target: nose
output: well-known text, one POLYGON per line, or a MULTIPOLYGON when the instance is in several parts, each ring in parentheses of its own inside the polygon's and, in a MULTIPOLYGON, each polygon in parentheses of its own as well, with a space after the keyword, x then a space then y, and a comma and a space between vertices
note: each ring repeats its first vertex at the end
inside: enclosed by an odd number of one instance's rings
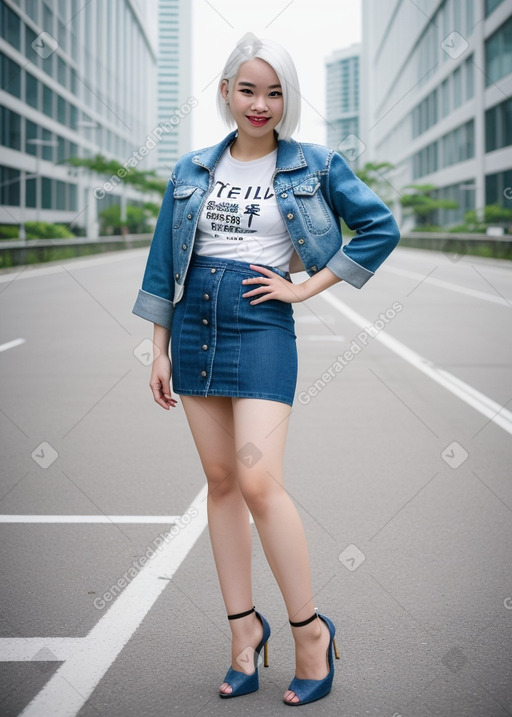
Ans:
POLYGON ((251 104, 251 109, 258 112, 263 112, 267 111, 268 108, 265 96, 256 96, 253 101, 252 106, 251 104))

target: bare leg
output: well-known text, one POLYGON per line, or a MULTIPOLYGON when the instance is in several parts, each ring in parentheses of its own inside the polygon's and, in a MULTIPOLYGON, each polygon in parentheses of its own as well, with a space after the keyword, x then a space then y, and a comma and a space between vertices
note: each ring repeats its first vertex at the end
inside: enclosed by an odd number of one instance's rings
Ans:
MULTIPOLYGON (((235 446, 238 457, 237 474, 241 491, 254 519, 265 554, 282 593, 290 620, 301 621, 314 614, 314 605, 307 543, 301 520, 290 497, 284 488, 283 475, 283 461, 290 409, 288 405, 274 401, 238 398, 233 400, 235 446)), ((326 625, 319 619, 306 626, 293 629, 296 651, 296 673, 297 678, 322 679, 328 674, 327 649, 329 642, 329 633, 326 625)), ((290 701, 299 701, 293 692, 287 691, 284 698, 290 701)))
MULTIPOLYGON (((199 397, 182 395, 181 399, 208 482, 207 510, 209 531, 214 558, 227 614, 244 612, 253 606, 251 575, 251 550, 252 542, 248 508, 240 490, 237 478, 238 461, 235 452, 232 400, 227 397, 199 397)), ((249 647, 255 648, 262 638, 262 625, 253 612, 247 617, 229 622, 232 633, 232 665, 235 670, 243 671, 243 662, 237 662, 237 658, 249 647)), ((226 683, 222 683, 221 691, 228 693, 233 689, 226 683)))

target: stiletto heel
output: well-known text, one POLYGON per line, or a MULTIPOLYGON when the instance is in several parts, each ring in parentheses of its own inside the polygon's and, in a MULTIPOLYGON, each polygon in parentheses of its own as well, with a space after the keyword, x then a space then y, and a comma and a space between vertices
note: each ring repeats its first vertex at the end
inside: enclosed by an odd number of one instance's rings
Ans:
POLYGON ((335 626, 329 618, 315 611, 315 614, 303 622, 295 622, 289 621, 293 627, 299 627, 307 625, 317 617, 325 622, 329 630, 330 638, 327 654, 329 665, 329 672, 327 676, 321 680, 305 679, 301 679, 294 677, 288 689, 294 692, 299 699, 299 702, 291 702, 283 698, 284 703, 291 706, 297 706, 309 703, 320 699, 328 695, 331 690, 334 674, 334 666, 333 651, 337 660, 340 658, 335 638, 335 626))
POLYGON ((262 639, 255 649, 254 656, 254 672, 249 675, 243 672, 233 669, 231 665, 224 679, 233 690, 229 693, 218 692, 221 698, 229 698, 248 694, 259 689, 258 666, 258 658, 263 647, 264 649, 264 666, 268 667, 269 663, 268 656, 268 642, 271 632, 270 626, 266 620, 261 614, 257 612, 254 607, 243 613, 232 615, 227 615, 229 620, 245 617, 254 612, 263 625, 263 634, 262 639))

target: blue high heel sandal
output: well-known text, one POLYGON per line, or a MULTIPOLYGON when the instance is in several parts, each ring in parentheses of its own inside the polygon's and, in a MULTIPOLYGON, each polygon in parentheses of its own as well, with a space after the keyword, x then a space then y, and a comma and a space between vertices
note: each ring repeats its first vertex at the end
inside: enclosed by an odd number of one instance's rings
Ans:
POLYGON ((313 616, 301 622, 295 622, 289 621, 293 627, 300 627, 308 624, 318 617, 325 622, 329 630, 330 636, 330 640, 327 652, 329 667, 329 672, 327 676, 321 680, 307 679, 301 679, 294 677, 288 689, 294 692, 299 699, 299 702, 288 701, 283 698, 284 703, 291 706, 298 706, 318 700, 328 695, 331 690, 334 674, 334 667, 333 650, 335 655, 336 659, 340 659, 335 638, 335 627, 331 620, 322 614, 316 612, 313 616))
POLYGON ((220 698, 230 698, 247 694, 258 690, 259 686, 258 669, 258 660, 262 647, 264 648, 264 666, 268 668, 268 641, 271 631, 269 624, 263 616, 257 612, 254 607, 246 612, 233 615, 227 615, 229 620, 245 617, 254 612, 261 622, 263 627, 263 636, 254 653, 254 672, 249 675, 244 672, 233 669, 231 665, 224 679, 233 690, 229 693, 219 692, 220 698))

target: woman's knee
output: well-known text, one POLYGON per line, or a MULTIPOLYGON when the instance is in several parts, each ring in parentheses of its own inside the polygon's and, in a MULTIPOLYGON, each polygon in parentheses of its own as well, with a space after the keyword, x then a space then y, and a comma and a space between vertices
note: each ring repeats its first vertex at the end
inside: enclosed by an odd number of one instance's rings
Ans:
POLYGON ((204 469, 208 485, 210 496, 218 499, 238 488, 236 478, 236 473, 231 465, 223 463, 214 463, 204 466, 204 469))
POLYGON ((240 489, 251 514, 262 517, 267 514, 271 507, 273 507, 277 498, 283 494, 283 487, 275 480, 271 478, 266 474, 254 475, 252 475, 240 481, 240 489))

